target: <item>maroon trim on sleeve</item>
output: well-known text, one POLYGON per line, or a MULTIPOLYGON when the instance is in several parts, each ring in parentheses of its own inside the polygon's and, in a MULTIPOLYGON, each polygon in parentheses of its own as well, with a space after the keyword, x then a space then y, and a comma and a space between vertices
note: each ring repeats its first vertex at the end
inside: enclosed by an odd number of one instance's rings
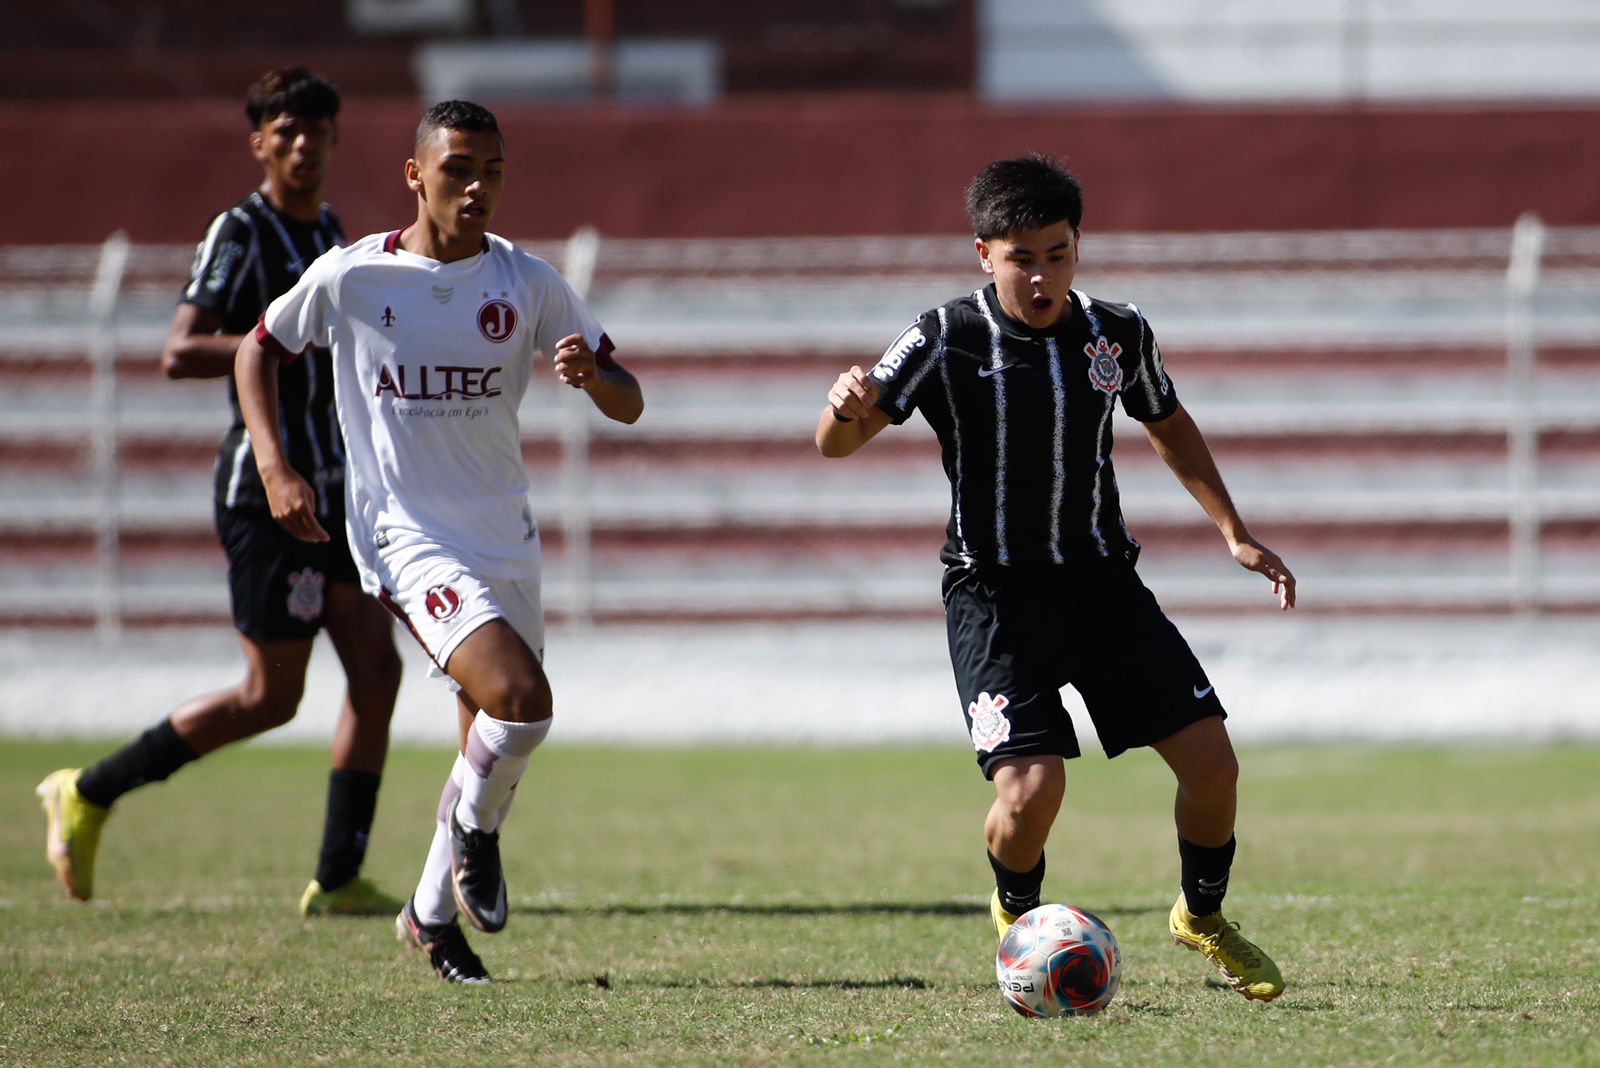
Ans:
POLYGON ((269 332, 265 326, 264 313, 259 317, 254 333, 255 339, 265 350, 274 355, 283 363, 293 363, 300 354, 291 352, 269 332))
POLYGON ((389 233, 385 238, 383 245, 383 252, 390 254, 395 254, 400 242, 400 236, 404 228, 389 233))
POLYGON ((612 356, 616 348, 608 335, 602 333, 597 347, 595 351, 595 361, 598 368, 609 370, 616 369, 618 365, 612 356))

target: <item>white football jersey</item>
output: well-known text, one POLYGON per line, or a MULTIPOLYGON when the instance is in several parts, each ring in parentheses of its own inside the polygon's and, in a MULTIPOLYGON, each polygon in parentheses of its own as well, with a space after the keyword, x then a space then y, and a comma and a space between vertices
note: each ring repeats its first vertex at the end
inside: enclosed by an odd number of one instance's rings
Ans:
POLYGON ((336 401, 346 449, 347 531, 368 592, 379 588, 378 550, 387 562, 442 546, 485 577, 524 578, 537 567, 537 534, 527 501, 528 481, 522 460, 518 414, 536 352, 551 358, 561 337, 581 333, 593 350, 609 344, 594 317, 554 268, 496 235, 488 235, 482 253, 447 264, 403 251, 396 232, 372 235, 319 257, 294 287, 269 304, 257 333, 264 344, 276 343, 291 354, 315 344, 333 353, 336 401))

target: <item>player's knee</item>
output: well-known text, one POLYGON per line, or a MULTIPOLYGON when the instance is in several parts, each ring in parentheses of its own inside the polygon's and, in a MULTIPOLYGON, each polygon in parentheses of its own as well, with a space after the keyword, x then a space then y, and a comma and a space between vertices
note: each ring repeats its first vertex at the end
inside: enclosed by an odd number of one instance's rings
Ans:
POLYGON ((391 704, 400 687, 403 671, 402 660, 392 645, 377 645, 366 653, 360 665, 349 672, 348 680, 352 689, 384 700, 391 704))
POLYGON ((551 719, 553 713, 553 698, 547 682, 541 678, 509 680, 482 698, 484 710, 493 718, 511 722, 530 723, 551 719))
POLYGON ((1236 793, 1239 770, 1237 758, 1231 752, 1205 763, 1189 771, 1182 785, 1190 794, 1210 798, 1230 798, 1236 793))
POLYGON ((268 730, 287 724, 294 718, 303 693, 303 687, 277 688, 263 685, 255 686, 248 683, 241 688, 238 714, 255 726, 258 731, 268 730))

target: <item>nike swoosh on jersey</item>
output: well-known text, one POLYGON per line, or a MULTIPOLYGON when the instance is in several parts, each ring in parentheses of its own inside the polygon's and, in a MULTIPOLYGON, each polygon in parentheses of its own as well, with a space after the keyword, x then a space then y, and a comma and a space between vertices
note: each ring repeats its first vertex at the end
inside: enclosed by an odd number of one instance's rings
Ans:
POLYGON ((1203 699, 1212 693, 1215 685, 1208 685, 1202 689, 1199 687, 1192 687, 1193 696, 1197 699, 1203 699))
POLYGON ((978 372, 979 376, 984 378, 991 377, 1014 366, 1014 364, 1009 363, 991 367, 980 368, 978 372))

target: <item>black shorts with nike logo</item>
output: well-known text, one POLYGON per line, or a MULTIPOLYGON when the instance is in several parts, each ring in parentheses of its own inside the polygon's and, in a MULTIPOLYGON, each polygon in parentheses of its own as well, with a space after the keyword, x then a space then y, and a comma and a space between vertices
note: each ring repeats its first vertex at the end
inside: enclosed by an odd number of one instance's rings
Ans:
POLYGON ((999 760, 1048 753, 1072 759, 1081 753, 1072 722, 1061 700, 1060 689, 1069 684, 1080 693, 1106 756, 1158 742, 1202 718, 1227 715, 1192 650, 1129 563, 1120 559, 1098 561, 1047 569, 949 569, 944 580, 948 641, 959 696, 980 767, 990 779, 999 760))

